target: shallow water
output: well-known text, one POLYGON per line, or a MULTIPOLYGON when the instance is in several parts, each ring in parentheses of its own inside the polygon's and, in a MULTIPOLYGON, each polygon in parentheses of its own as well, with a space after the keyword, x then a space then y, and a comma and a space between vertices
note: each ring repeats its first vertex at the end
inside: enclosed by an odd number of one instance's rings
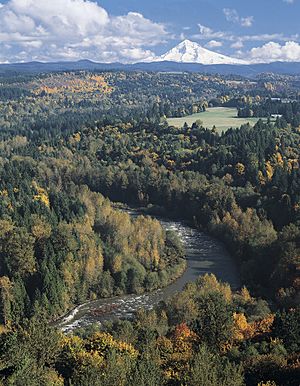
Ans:
MULTIPOLYGON (((142 308, 151 309, 162 300, 165 300, 184 288, 186 283, 195 281, 199 275, 203 275, 207 273, 211 273, 215 274, 217 278, 227 282, 234 288, 238 288, 240 284, 237 268, 232 258, 227 251, 223 244, 208 235, 193 228, 180 221, 174 221, 163 218, 158 218, 162 225, 167 230, 171 230, 176 231, 185 246, 187 263, 187 268, 183 275, 172 284, 162 289, 153 292, 140 295, 125 295, 114 298, 104 299, 88 302, 77 307, 69 313, 56 324, 62 331, 68 332, 78 327, 84 327, 94 323, 100 323, 104 321, 119 318, 131 318, 136 310, 142 308)), ((133 217, 138 215, 138 211, 128 211, 133 217)))

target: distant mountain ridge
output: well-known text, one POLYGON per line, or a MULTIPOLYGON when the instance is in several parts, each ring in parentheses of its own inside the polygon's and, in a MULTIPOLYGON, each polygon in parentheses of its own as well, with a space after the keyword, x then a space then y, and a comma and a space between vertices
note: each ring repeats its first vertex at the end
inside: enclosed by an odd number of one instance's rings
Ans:
POLYGON ((195 72, 213 74, 227 75, 231 74, 244 76, 252 78, 262 73, 268 73, 294 75, 300 75, 300 62, 275 62, 267 64, 235 65, 226 64, 206 65, 195 63, 182 63, 165 61, 157 62, 129 64, 113 63, 98 63, 87 60, 72 62, 50 62, 46 63, 36 62, 8 64, 0 64, 0 74, 9 74, 13 75, 19 73, 30 74, 65 71, 78 71, 82 70, 91 71, 138 71, 161 72, 195 72))
POLYGON ((205 65, 228 64, 232 65, 234 64, 245 65, 250 64, 243 60, 227 56, 207 49, 203 47, 197 43, 186 39, 170 50, 166 53, 160 56, 153 59, 152 61, 169 61, 183 63, 196 63, 205 65))

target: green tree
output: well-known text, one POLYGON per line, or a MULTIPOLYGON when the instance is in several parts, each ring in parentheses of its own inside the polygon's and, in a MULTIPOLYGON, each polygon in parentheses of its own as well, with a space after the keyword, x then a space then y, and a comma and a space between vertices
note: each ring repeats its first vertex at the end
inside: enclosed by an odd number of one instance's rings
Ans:
POLYGON ((199 336, 202 342, 206 343, 210 349, 215 350, 221 349, 225 343, 231 340, 233 328, 232 307, 219 292, 211 292, 203 295, 197 299, 198 313, 197 318, 192 325, 194 330, 199 336))
POLYGON ((162 372, 159 366, 156 362, 155 359, 150 357, 149 353, 145 352, 139 357, 135 367, 127 383, 127 386, 133 385, 146 386, 162 386, 164 383, 162 372))
MULTIPOLYGON (((49 386, 53 385, 50 374, 55 375, 54 364, 59 353, 60 349, 60 336, 53 328, 49 327, 48 323, 41 315, 24 324, 24 326, 1 335, 0 346, 0 352, 2 371, 6 385, 25 386, 49 386)), ((59 383, 59 377, 57 376, 57 386, 59 383)))
POLYGON ((25 228, 14 228, 2 241, 2 246, 1 251, 5 261, 8 274, 12 277, 25 277, 32 274, 36 271, 36 263, 34 253, 34 245, 35 239, 27 232, 25 228))
POLYGON ((220 357, 216 354, 211 353, 206 346, 201 345, 191 364, 191 368, 189 372, 187 382, 189 386, 244 386, 244 379, 241 367, 234 365, 227 360, 220 357))

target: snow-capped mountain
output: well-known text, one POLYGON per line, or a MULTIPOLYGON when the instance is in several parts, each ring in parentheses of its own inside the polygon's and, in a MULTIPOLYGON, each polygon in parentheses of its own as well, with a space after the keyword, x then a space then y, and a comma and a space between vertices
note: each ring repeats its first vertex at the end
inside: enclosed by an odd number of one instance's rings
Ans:
POLYGON ((206 65, 223 64, 248 64, 246 61, 239 59, 220 54, 209 50, 203 47, 197 43, 189 40, 184 40, 179 44, 166 53, 158 57, 147 60, 148 61, 168 61, 184 63, 197 63, 206 65))

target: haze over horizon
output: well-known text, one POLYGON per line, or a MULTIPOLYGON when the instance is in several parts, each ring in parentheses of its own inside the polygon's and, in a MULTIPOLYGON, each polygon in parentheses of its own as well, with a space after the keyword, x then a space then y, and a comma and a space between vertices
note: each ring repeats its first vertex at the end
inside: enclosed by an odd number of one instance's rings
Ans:
POLYGON ((84 59, 107 63, 111 62, 132 63, 151 59, 156 60, 185 39, 192 41, 209 50, 228 57, 255 63, 278 61, 300 62, 300 39, 298 23, 300 12, 300 0, 253 1, 246 4, 236 0, 214 0, 210 1, 182 0, 166 0, 162 2, 154 0, 149 4, 135 0, 112 1, 56 0, 49 1, 45 0, 0 0, 0 63, 39 61, 74 61, 84 59))

